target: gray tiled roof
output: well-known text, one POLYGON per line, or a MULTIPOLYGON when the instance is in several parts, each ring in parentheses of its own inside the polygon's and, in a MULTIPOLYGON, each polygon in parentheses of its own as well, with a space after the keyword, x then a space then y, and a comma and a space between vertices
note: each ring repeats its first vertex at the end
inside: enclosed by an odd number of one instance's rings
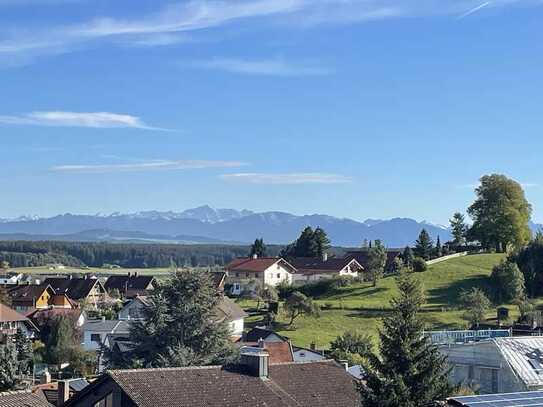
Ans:
POLYGON ((119 320, 100 320, 88 320, 83 324, 82 329, 84 331, 102 332, 115 333, 128 333, 130 329, 130 325, 127 321, 119 320))
POLYGON ((48 402, 37 395, 31 393, 26 391, 14 391, 10 392, 6 392, 0 393, 0 406, 5 407, 53 407, 48 402))

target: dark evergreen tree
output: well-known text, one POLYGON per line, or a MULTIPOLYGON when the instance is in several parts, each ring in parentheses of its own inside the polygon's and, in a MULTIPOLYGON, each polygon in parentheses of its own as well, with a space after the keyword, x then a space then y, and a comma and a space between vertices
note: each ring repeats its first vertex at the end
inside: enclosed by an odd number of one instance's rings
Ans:
POLYGON ((0 391, 6 391, 14 389, 19 382, 17 376, 17 356, 15 346, 9 343, 4 345, 0 345, 0 391))
POLYGON ((414 251, 415 255, 424 259, 424 260, 428 260, 431 258, 433 251, 433 242, 431 238, 426 229, 422 229, 416 242, 414 251))
POLYGON ((255 255, 258 257, 265 257, 267 254, 267 249, 265 244, 264 243, 263 238, 259 238, 261 239, 256 239, 251 247, 250 254, 249 252, 250 257, 254 256, 255 255))
POLYGON ((440 236, 438 235, 434 251, 435 258, 443 256, 442 255, 443 247, 442 247, 440 239, 440 236))
POLYGON ((412 407, 431 406, 435 401, 447 399, 455 389, 449 384, 446 359, 426 336, 422 335, 423 323, 419 315, 421 308, 425 301, 424 294, 419 281, 409 275, 403 274, 398 279, 399 296, 391 301, 392 313, 383 319, 383 327, 379 335, 380 339, 379 356, 373 353, 369 355, 369 361, 364 368, 366 372, 366 383, 361 385, 362 405, 366 407, 412 407))
POLYGON ((450 225, 451 233, 453 237, 453 245, 457 247, 466 244, 466 235, 468 228, 465 222, 465 218, 463 214, 456 212, 450 220, 449 219, 450 225))
POLYGON ((317 227, 314 232, 313 237, 314 242, 315 240, 316 251, 315 255, 321 257, 323 256, 330 247, 330 241, 328 237, 326 232, 321 227, 317 227))
POLYGON ((226 364, 237 356, 231 341, 229 327, 225 321, 218 321, 216 317, 216 308, 222 299, 222 292, 214 287, 210 274, 192 270, 177 270, 172 277, 153 291, 150 306, 144 309, 144 320, 134 323, 131 328, 131 338, 135 346, 132 357, 133 365, 147 367, 168 367, 219 364, 226 364))
POLYGON ((412 249, 408 246, 406 246, 402 254, 402 258, 403 262, 406 267, 411 268, 414 258, 415 257, 412 249))
POLYGON ((29 338, 24 334, 20 328, 19 328, 13 338, 14 343, 17 356, 17 370, 19 374, 25 375, 29 373, 32 368, 33 352, 32 348, 32 344, 29 338))
POLYGON ((374 286, 376 286, 378 280, 383 276, 387 258, 387 255, 385 247, 382 244, 380 240, 376 240, 374 246, 368 249, 368 254, 367 271, 369 275, 374 286))

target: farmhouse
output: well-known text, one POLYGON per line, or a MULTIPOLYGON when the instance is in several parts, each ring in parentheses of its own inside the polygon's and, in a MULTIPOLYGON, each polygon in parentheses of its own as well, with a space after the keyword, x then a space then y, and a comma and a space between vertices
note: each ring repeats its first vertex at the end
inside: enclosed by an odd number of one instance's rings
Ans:
POLYGON ((543 337, 504 337, 476 342, 444 345, 440 347, 440 351, 448 357, 448 361, 452 368, 451 378, 454 383, 461 383, 475 389, 481 393, 516 392, 543 389, 543 337))
MULTIPOLYGON (((367 269, 368 261, 369 260, 368 253, 368 249, 362 249, 360 250, 348 251, 345 256, 345 258, 350 259, 354 259, 365 269, 367 269)), ((387 249, 386 253, 387 257, 385 265, 385 272, 386 274, 394 272, 395 263, 396 259, 400 258, 402 251, 401 249, 387 249)))
POLYGON ((293 276, 296 271, 295 267, 284 259, 275 257, 265 257, 259 258, 254 256, 246 258, 238 258, 234 260, 225 267, 227 271, 228 275, 226 280, 226 284, 230 285, 230 294, 235 295, 240 295, 244 287, 248 285, 251 281, 257 280, 264 284, 275 286, 283 282, 293 283, 293 276))
POLYGON ((230 406, 249 407, 286 407, 290 406, 307 407, 330 407, 334 406, 351 407, 360 406, 360 399, 353 380, 342 367, 332 361, 327 361, 312 363, 269 363, 269 354, 264 348, 245 349, 238 365, 226 367, 219 366, 122 370, 110 370, 65 404, 66 407, 109 406, 113 407, 128 406, 155 407, 216 407, 230 406))
POLYGON ((293 276, 293 284, 302 284, 323 279, 341 276, 347 276, 356 277, 363 269, 362 265, 354 258, 329 258, 326 254, 321 257, 310 258, 306 257, 290 259, 290 263, 297 269, 293 276))

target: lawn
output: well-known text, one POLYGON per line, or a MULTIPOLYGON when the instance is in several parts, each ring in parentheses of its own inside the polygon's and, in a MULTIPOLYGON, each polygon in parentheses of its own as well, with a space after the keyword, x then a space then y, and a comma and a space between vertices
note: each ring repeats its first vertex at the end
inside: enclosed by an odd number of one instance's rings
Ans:
MULTIPOLYGON (((398 293, 394 277, 386 277, 379 281, 375 288, 370 284, 361 284, 339 289, 335 292, 315 299, 323 309, 321 318, 301 317, 296 320, 293 327, 287 327, 285 316, 279 315, 278 332, 291 338, 294 344, 307 347, 311 342, 315 342, 319 348, 326 348, 336 336, 350 330, 360 330, 376 337, 381 318, 390 310, 390 300, 398 293)), ((487 279, 493 266, 501 261, 503 254, 482 254, 451 259, 447 261, 430 266, 426 272, 414 274, 422 282, 426 292, 428 301, 423 310, 423 316, 428 330, 451 328, 464 328, 468 325, 462 318, 463 311, 458 308, 458 296, 461 289, 475 286, 488 289, 487 279)), ((249 325, 258 324, 260 317, 254 316, 247 321, 249 325)), ((516 315, 516 307, 510 305, 512 317, 516 315)), ((491 310, 488 315, 489 319, 495 315, 495 310, 491 310)))

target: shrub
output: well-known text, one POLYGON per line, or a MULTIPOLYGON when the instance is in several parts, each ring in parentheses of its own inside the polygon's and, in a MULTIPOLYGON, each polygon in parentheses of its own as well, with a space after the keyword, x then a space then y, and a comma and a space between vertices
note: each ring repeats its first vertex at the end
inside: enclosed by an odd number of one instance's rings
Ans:
POLYGON ((276 286, 276 288, 279 298, 283 300, 287 299, 295 290, 294 286, 285 281, 282 281, 281 283, 276 286))
POLYGON ((419 257, 415 257, 413 260, 412 265, 413 271, 416 272, 423 272, 427 270, 427 266, 426 262, 423 258, 419 257))
POLYGON ((508 303, 517 300, 521 300, 525 295, 525 282, 524 277, 515 263, 506 261, 504 261, 494 267, 491 276, 491 280, 494 290, 495 298, 498 303, 506 302, 508 303))

